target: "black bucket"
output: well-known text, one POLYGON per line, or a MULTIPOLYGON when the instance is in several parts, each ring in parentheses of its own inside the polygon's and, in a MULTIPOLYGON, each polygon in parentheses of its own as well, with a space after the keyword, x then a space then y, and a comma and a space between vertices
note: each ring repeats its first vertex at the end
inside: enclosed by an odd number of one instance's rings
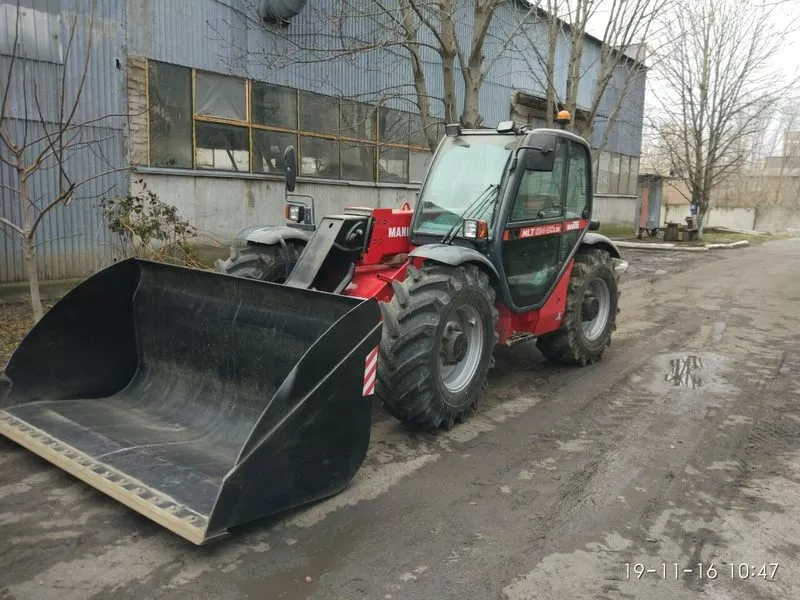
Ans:
POLYGON ((49 311, 17 348, 5 371, 4 392, 0 388, 0 433, 197 545, 226 533, 231 527, 335 494, 346 486, 362 464, 370 438, 371 399, 364 396, 380 336, 380 311, 376 302, 289 287, 130 258, 99 272, 74 289, 49 311))

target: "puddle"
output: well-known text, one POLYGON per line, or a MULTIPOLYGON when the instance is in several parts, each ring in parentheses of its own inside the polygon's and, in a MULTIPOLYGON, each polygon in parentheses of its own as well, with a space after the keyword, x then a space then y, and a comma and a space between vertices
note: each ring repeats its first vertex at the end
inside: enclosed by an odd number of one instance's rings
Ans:
POLYGON ((718 354, 702 352, 679 352, 655 356, 645 372, 641 372, 641 386, 651 393, 659 395, 670 395, 676 398, 685 396, 690 397, 699 394, 714 396, 728 396, 737 394, 739 390, 730 383, 729 375, 735 374, 730 359, 718 354))
POLYGON ((703 369, 703 361, 702 357, 694 355, 689 355, 669 360, 670 369, 665 375, 664 380, 676 387, 682 387, 696 389, 703 386, 703 379, 701 374, 703 369))

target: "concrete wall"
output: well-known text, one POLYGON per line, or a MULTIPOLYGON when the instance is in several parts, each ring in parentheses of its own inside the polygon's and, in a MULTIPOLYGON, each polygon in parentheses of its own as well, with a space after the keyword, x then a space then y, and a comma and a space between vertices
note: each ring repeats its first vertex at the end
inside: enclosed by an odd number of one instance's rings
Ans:
MULTIPOLYGON (((160 200, 177 208, 180 215, 203 233, 225 241, 231 240, 243 228, 254 225, 284 224, 284 185, 282 180, 266 180, 261 177, 233 177, 187 175, 147 170, 140 173, 150 188, 158 194, 160 200)), ((413 207, 417 190, 416 186, 396 186, 365 184, 298 182, 294 193, 310 195, 314 197, 317 221, 326 214, 340 212, 347 206, 356 206, 398 208, 407 200, 413 207)), ((134 183, 131 190, 134 194, 138 189, 134 183)))
POLYGON ((631 197, 605 196, 595 195, 594 200, 592 218, 598 220, 603 224, 629 225, 633 226, 635 221, 637 202, 637 197, 631 197))
MULTIPOLYGON (((727 227, 737 229, 753 229, 756 216, 756 208, 734 207, 712 207, 709 211, 705 222, 705 226, 712 226, 727 227)), ((685 220, 690 214, 688 202, 683 204, 669 204, 662 207, 661 227, 670 222, 685 224, 685 220)))
MULTIPOLYGON (((756 229, 754 230, 776 232, 792 230, 800 230, 800 209, 794 209, 777 206, 743 207, 733 207, 723 206, 711 208, 706 222, 706 226, 717 226, 738 229, 756 229)), ((664 226, 668 222, 685 223, 685 219, 689 214, 688 204, 662 206, 662 212, 660 226, 664 226)))
MULTIPOLYGON (((231 177, 189 175, 182 171, 171 172, 167 170, 141 169, 139 174, 162 201, 177 208, 180 215, 205 234, 224 242, 231 240, 241 229, 253 225, 284 224, 284 187, 282 179, 266 180, 261 177, 231 177)), ((317 222, 323 215, 340 212, 347 206, 398 208, 407 201, 413 208, 419 187, 413 185, 397 186, 335 182, 298 181, 295 193, 310 195, 314 198, 317 222)), ((633 225, 636 211, 637 199, 633 197, 595 196, 593 218, 604 224, 633 225)), ((136 193, 139 188, 133 182, 131 192, 136 193)))
POLYGON ((756 213, 754 229, 761 231, 770 231, 777 232, 791 230, 800 231, 800 209, 794 209, 777 206, 763 206, 755 209, 756 213))

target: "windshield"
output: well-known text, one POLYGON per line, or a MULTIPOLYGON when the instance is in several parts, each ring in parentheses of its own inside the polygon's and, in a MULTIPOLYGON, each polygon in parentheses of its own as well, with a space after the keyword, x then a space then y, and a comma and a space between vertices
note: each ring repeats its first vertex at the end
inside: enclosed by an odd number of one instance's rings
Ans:
MULTIPOLYGON (((514 135, 473 135, 446 138, 432 166, 421 195, 418 213, 415 224, 415 232, 445 235, 470 205, 491 185, 499 185, 510 153, 518 146, 522 138, 514 135)), ((494 203, 488 202, 482 215, 470 214, 469 218, 491 220, 494 203)))

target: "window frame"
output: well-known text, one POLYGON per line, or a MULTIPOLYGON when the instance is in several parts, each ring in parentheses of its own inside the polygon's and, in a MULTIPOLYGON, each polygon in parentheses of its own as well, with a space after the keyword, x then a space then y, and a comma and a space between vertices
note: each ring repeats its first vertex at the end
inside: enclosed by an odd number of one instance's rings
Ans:
MULTIPOLYGON (((412 185, 410 153, 431 154, 430 147, 412 144, 410 133, 405 139, 389 142, 381 140, 380 113, 384 109, 403 113, 409 126, 416 113, 376 104, 321 94, 315 92, 243 77, 161 61, 145 59, 146 80, 145 85, 146 106, 150 107, 149 71, 151 62, 188 69, 190 73, 190 87, 189 91, 191 130, 191 165, 171 168, 188 171, 201 171, 205 174, 217 172, 217 170, 198 166, 197 155, 197 123, 207 123, 247 128, 249 160, 248 171, 219 171, 227 176, 234 174, 245 174, 269 178, 275 175, 261 172, 255 168, 255 132, 265 131, 295 135, 297 149, 300 154, 300 138, 307 137, 326 139, 336 142, 338 147, 339 178, 332 179, 324 176, 302 175, 303 178, 377 185, 412 185), (196 93, 198 72, 244 81, 245 99, 245 120, 211 116, 197 113, 196 93), (278 125, 265 125, 253 121, 253 92, 254 84, 294 91, 295 127, 286 127, 278 125), (325 96, 336 103, 340 122, 337 134, 308 131, 301 128, 301 97, 303 92, 325 96), (343 150, 348 143, 371 146, 374 159, 370 180, 350 180, 340 177, 344 170, 343 150), (353 137, 343 130, 341 126, 343 105, 362 104, 367 106, 374 135, 353 137), (380 157, 382 148, 405 150, 409 156, 405 179, 401 181, 380 180, 380 157)), ((150 135, 151 121, 148 114, 147 123, 147 166, 153 168, 166 168, 152 164, 152 140, 150 135)))

